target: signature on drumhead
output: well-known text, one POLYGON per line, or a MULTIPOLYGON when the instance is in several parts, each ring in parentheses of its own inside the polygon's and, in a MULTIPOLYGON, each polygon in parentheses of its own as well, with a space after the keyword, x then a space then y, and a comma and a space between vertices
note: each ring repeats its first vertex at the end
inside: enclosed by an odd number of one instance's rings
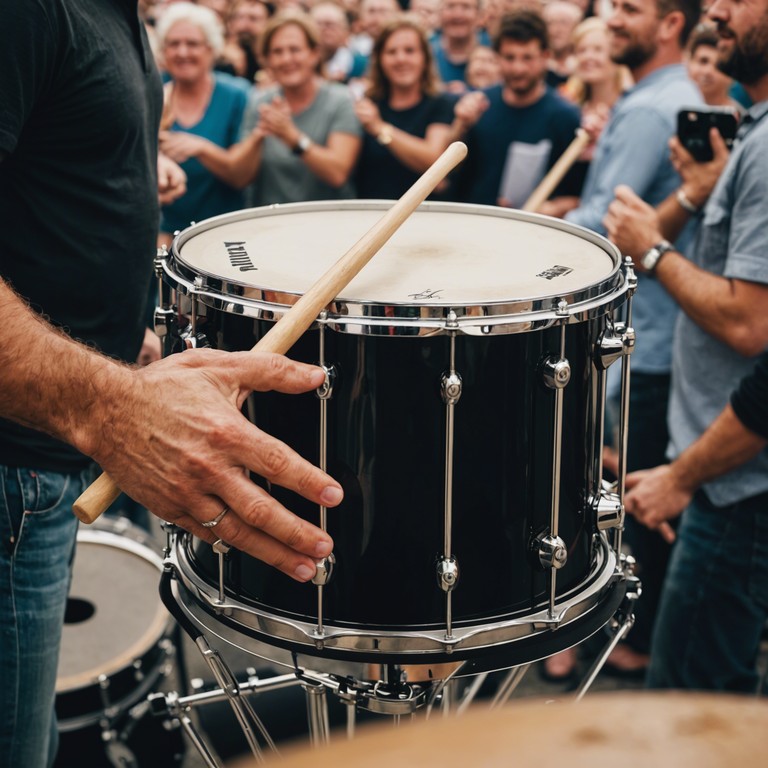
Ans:
POLYGON ((438 295, 442 289, 433 290, 429 289, 411 295, 410 293, 409 297, 415 300, 420 300, 438 298, 442 298, 438 295))
POLYGON ((536 276, 549 280, 572 273, 572 268, 560 265, 555 265, 537 274, 536 276))

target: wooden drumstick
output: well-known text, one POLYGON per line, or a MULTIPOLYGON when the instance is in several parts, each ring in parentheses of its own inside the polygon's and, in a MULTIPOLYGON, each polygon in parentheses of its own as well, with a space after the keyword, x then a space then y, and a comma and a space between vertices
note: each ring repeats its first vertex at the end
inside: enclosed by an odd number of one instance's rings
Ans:
POLYGON ((590 137, 585 129, 579 128, 576 132, 576 136, 533 192, 523 206, 522 210, 530 212, 537 212, 541 206, 549 197, 574 163, 579 157, 589 143, 590 137))
MULTIPOLYGON (((466 157, 467 146, 460 142, 453 142, 412 186, 358 242, 315 282, 291 309, 286 313, 254 347, 254 351, 272 352, 285 354, 317 318, 319 314, 360 271, 447 174, 466 157)), ((93 523, 118 497, 120 490, 107 473, 103 474, 83 492, 73 505, 73 511, 79 520, 87 524, 93 523)))

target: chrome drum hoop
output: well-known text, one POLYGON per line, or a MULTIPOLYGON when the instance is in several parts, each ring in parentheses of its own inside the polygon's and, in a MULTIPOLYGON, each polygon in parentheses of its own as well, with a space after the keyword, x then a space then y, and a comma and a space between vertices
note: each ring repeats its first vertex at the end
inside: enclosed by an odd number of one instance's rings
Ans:
MULTIPOLYGON (((414 298, 410 301, 380 302, 363 298, 341 296, 332 303, 323 322, 334 330, 357 335, 381 334, 385 327, 390 335, 427 336, 455 333, 479 336, 530 332, 545 329, 562 322, 577 323, 600 317, 624 303, 629 286, 619 250, 604 238, 589 230, 557 219, 511 209, 455 203, 423 203, 414 215, 427 214, 465 217, 487 223, 504 221, 547 231, 565 233, 576 242, 589 243, 596 254, 607 256, 612 265, 597 281, 557 292, 557 284, 546 284, 542 292, 512 299, 497 299, 488 302, 442 301, 438 298, 414 298), (384 308, 395 309, 395 316, 384 316, 384 308)), ((221 276, 220 272, 195 266, 185 259, 184 249, 195 237, 240 223, 273 218, 277 221, 298 214, 383 214, 392 204, 379 201, 321 201, 268 206, 214 217, 186 229, 175 238, 169 255, 158 262, 167 280, 179 293, 195 299, 214 310, 269 321, 279 320, 302 295, 299 291, 276 291, 274 287, 221 276)))
MULTIPOLYGON (((258 610, 228 596, 220 602, 218 590, 196 573, 189 555, 192 538, 188 533, 177 535, 167 562, 172 564, 178 577, 177 601, 198 624, 231 644, 249 651, 249 647, 236 642, 241 630, 247 635, 258 635, 266 646, 273 640, 312 656, 322 656, 327 651, 329 658, 364 662, 379 661, 382 656, 438 656, 460 660, 481 654, 487 650, 499 651, 506 645, 528 638, 547 635, 566 628, 600 606, 603 595, 625 577, 603 531, 594 536, 594 556, 591 571, 582 583, 557 600, 553 617, 547 608, 517 618, 469 626, 455 626, 450 641, 443 630, 425 631, 374 631, 336 627, 327 623, 321 636, 315 623, 290 620, 265 610, 258 610)), ((264 658, 281 662, 267 650, 264 658)))

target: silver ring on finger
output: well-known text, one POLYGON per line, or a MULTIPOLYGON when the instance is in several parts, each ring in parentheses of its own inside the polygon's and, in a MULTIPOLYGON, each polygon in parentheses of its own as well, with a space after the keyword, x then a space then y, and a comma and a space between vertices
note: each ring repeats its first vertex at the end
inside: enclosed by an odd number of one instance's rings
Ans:
POLYGON ((216 527, 219 523, 230 510, 228 506, 225 506, 219 514, 212 520, 206 522, 202 522, 201 525, 206 528, 212 528, 216 527))

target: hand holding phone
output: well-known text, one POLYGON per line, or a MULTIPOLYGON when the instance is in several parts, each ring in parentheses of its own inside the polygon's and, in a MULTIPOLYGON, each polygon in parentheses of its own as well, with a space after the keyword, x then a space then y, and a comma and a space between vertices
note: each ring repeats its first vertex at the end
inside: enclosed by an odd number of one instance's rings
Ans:
POLYGON ((738 115, 734 107, 694 107, 696 108, 682 108, 678 114, 678 125, 677 134, 680 141, 683 146, 697 162, 709 162, 714 158, 710 138, 710 128, 716 128, 725 142, 729 150, 732 148, 738 125, 738 115))

